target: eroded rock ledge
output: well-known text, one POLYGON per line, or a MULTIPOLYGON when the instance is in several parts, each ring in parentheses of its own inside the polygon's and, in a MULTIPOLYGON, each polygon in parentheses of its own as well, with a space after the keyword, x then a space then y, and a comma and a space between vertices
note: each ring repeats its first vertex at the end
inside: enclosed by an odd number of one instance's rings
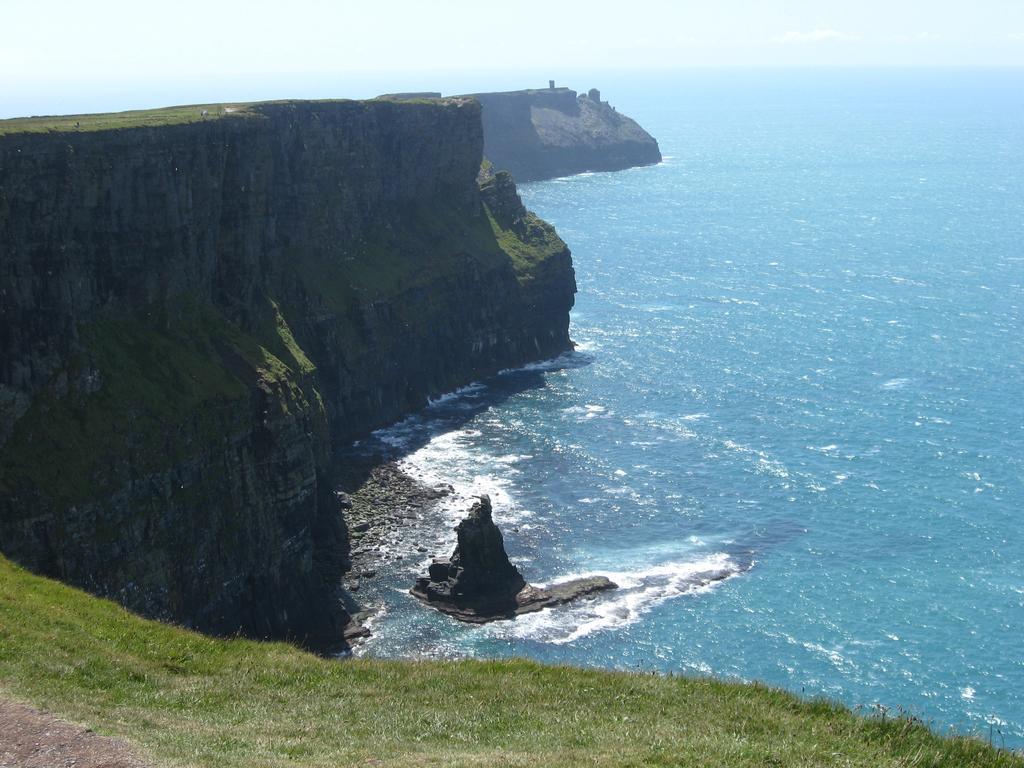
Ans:
POLYGON ((464 622, 480 623, 511 618, 562 604, 618 587, 607 578, 598 576, 573 580, 543 588, 528 584, 519 571, 508 559, 500 530, 493 522, 491 502, 485 494, 474 504, 466 518, 456 527, 458 544, 449 560, 434 560, 429 568, 428 576, 419 578, 411 591, 413 595, 440 611, 464 622))

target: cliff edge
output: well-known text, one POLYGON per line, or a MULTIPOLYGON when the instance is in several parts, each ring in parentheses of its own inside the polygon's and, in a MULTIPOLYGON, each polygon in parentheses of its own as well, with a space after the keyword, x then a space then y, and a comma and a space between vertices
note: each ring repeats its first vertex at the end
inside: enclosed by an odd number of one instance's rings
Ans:
POLYGON ((659 163, 662 158, 657 141, 634 120, 621 114, 605 100, 597 89, 578 94, 569 88, 551 88, 507 92, 470 94, 483 106, 484 154, 497 168, 508 170, 518 182, 547 179, 588 171, 610 171, 659 163))
POLYGON ((0 122, 0 551, 35 570, 116 599, 138 612, 215 633, 288 638, 316 647, 337 646, 346 619, 339 582, 347 562, 348 538, 329 470, 330 450, 426 404, 426 399, 497 371, 569 350, 568 324, 575 286, 569 251, 550 226, 525 211, 510 180, 476 183, 484 148, 479 106, 469 99, 425 102, 282 102, 89 117, 0 122))

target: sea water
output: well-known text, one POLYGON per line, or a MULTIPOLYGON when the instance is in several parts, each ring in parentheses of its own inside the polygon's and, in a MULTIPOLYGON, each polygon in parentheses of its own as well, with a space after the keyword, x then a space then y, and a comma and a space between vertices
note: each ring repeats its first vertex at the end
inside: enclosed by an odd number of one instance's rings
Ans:
POLYGON ((977 733, 1013 748, 1024 744, 1024 74, 1018 72, 880 72, 689 74, 604 91, 659 139, 666 160, 658 166, 522 185, 524 202, 553 224, 572 248, 579 289, 571 326, 576 352, 469 387, 371 439, 364 448, 390 450, 413 476, 454 485, 457 493, 438 510, 437 536, 421 554, 396 538, 396 557, 361 594, 385 604, 361 653, 403 657, 525 656, 551 662, 757 680, 853 706, 903 708, 942 730, 977 733), (462 625, 423 606, 405 592, 432 555, 451 552, 453 526, 477 493, 490 493, 511 557, 535 584, 587 573, 607 574, 622 587, 591 602, 480 627, 462 625), (705 586, 709 574, 730 577, 705 586))

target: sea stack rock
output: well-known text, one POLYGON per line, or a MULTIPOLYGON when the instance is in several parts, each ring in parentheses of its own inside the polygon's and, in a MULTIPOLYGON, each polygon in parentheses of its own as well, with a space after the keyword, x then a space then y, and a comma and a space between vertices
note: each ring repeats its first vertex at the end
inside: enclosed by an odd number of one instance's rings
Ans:
POLYGON ((468 515, 456 527, 457 545, 449 560, 436 560, 429 566, 428 576, 419 578, 411 591, 413 595, 443 612, 463 621, 477 623, 513 618, 517 615, 568 602, 604 590, 613 589, 617 586, 605 577, 592 577, 570 581, 544 589, 529 585, 518 570, 508 559, 501 532, 493 521, 491 500, 484 494, 472 507, 468 515))
POLYGON ((457 545, 449 560, 435 560, 429 567, 429 576, 418 579, 414 592, 420 592, 426 600, 448 602, 484 613, 495 613, 514 609, 516 596, 527 584, 518 570, 508 559, 501 532, 493 521, 490 497, 483 495, 472 507, 468 515, 456 527, 457 545))

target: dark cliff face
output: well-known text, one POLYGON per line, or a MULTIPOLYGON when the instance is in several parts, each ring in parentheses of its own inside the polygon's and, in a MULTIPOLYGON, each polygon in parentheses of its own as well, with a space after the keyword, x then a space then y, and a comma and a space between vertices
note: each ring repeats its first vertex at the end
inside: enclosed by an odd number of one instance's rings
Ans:
POLYGON ((242 114, 183 125, 67 133, 0 135, 0 550, 35 569, 110 596, 148 615, 173 619, 208 631, 291 638, 322 647, 335 641, 346 618, 338 600, 340 576, 347 559, 347 537, 327 470, 331 447, 397 419, 432 396, 505 368, 570 349, 567 324, 575 287, 569 253, 550 227, 524 211, 511 184, 481 192, 475 180, 483 149, 478 105, 469 100, 418 104, 371 102, 258 104, 242 114))
POLYGON ((553 178, 588 171, 610 171, 657 163, 662 160, 657 141, 633 120, 619 113, 605 101, 601 101, 599 92, 595 90, 579 95, 567 88, 472 94, 482 105, 486 156, 497 168, 508 170, 519 182, 553 178))

